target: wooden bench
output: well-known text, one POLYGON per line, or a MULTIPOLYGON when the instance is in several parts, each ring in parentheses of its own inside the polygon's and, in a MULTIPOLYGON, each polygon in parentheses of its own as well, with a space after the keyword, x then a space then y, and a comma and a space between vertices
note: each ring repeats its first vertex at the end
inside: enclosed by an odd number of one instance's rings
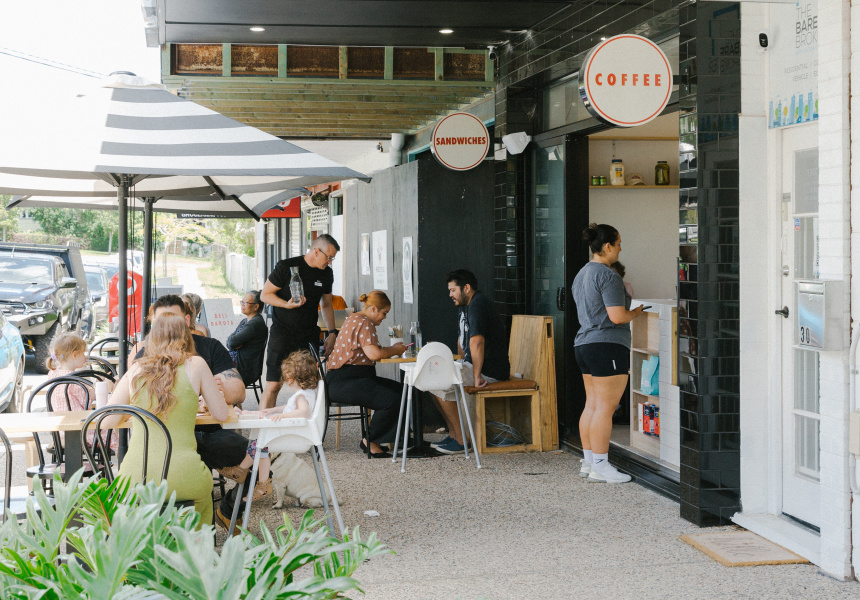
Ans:
POLYGON ((499 453, 523 451, 545 451, 557 449, 558 445, 553 318, 544 316, 514 315, 512 321, 509 349, 509 358, 513 375, 519 376, 508 381, 489 384, 481 388, 465 387, 466 393, 475 395, 476 428, 476 447, 480 453, 499 453), (523 444, 504 446, 487 446, 487 424, 489 420, 509 425, 520 432, 526 440, 523 444))

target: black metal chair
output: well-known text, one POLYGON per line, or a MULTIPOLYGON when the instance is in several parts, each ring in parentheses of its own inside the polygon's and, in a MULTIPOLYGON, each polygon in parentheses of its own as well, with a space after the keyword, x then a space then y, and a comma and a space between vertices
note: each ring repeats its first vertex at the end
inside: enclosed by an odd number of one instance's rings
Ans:
MULTIPOLYGON (((51 452, 52 456, 50 462, 47 461, 40 440, 38 432, 34 432, 33 437, 39 462, 39 464, 26 469, 27 478, 44 480, 46 493, 52 494, 52 484, 55 473, 62 471, 62 466, 65 461, 64 452, 63 438, 59 432, 51 432, 52 448, 51 452)), ((63 396, 66 402, 67 410, 71 411, 70 386, 77 386, 82 390, 85 400, 85 406, 88 410, 92 400, 90 389, 91 382, 76 376, 64 376, 45 381, 32 390, 27 402, 25 412, 32 412, 33 402, 42 390, 46 390, 45 395, 46 411, 54 412, 51 399, 55 392, 63 396), (65 386, 62 391, 58 390, 59 386, 65 386)))
POLYGON ((97 357, 114 355, 118 352, 114 350, 106 351, 104 350, 104 346, 111 343, 119 344, 118 337, 114 336, 103 338, 93 343, 88 350, 87 355, 88 358, 92 358, 94 351, 97 357))
POLYGON ((5 449, 5 469, 3 495, 3 500, 2 505, 3 509, 0 515, 0 523, 5 523, 7 515, 14 515, 19 519, 23 517, 26 513, 26 497, 12 497, 12 453, 11 444, 4 431, 0 428, 0 441, 5 449))
MULTIPOLYGON (((323 441, 327 433, 329 421, 335 422, 335 449, 339 451, 340 441, 340 426, 342 421, 360 420, 362 439, 368 439, 368 434, 370 418, 370 411, 365 407, 331 402, 328 391, 329 387, 325 386, 326 419, 323 431, 323 441), (344 412, 344 408, 357 409, 344 412)), ((309 344, 309 348, 312 355, 317 360, 318 371, 321 379, 325 381, 326 369, 325 358, 321 356, 313 344, 309 344)), ((371 458, 370 444, 367 444, 367 459, 371 458)))
POLYGON ((99 356, 89 356, 87 362, 88 370, 95 371, 107 374, 110 376, 111 381, 115 381, 117 376, 116 368, 107 360, 99 356))
POLYGON ((169 468, 172 451, 172 440, 169 432, 163 422, 153 414, 138 407, 127 405, 114 405, 104 407, 95 411, 87 417, 81 429, 86 432, 95 420, 95 434, 93 446, 98 446, 100 456, 95 456, 89 444, 84 444, 84 450, 90 463, 101 471, 109 483, 113 481, 114 475, 109 463, 104 458, 109 455, 109 451, 101 434, 101 426, 104 419, 112 415, 126 415, 134 418, 140 427, 144 439, 141 483, 146 483, 148 460, 148 449, 150 429, 146 425, 148 420, 160 430, 165 439, 165 456, 162 469, 162 479, 166 480, 169 468))

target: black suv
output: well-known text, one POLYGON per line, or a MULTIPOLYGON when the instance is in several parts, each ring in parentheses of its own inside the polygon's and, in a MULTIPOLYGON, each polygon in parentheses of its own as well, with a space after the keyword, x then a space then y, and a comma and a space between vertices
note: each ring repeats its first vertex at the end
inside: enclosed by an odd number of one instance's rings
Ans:
POLYGON ((87 283, 79 249, 75 247, 52 246, 0 243, 0 309, 9 321, 18 327, 26 350, 35 354, 35 368, 41 373, 47 373, 45 362, 49 355, 52 342, 59 334, 69 331, 77 332, 85 339, 91 338, 93 331, 93 316, 91 302, 88 294, 87 283))

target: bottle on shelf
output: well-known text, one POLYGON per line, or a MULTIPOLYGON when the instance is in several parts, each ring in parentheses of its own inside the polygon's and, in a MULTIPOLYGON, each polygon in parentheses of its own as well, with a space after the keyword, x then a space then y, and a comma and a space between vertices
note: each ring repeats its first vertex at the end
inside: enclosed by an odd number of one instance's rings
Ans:
POLYGON ((669 166, 667 161, 658 161, 655 167, 655 185, 670 185, 669 166))
POLYGON ((625 186, 625 170, 624 165, 621 159, 612 159, 610 167, 609 182, 610 186, 625 186))
POLYGON ((301 301, 301 299, 304 294, 303 287, 303 283, 299 274, 299 267, 290 267, 291 271, 291 276, 289 286, 293 301, 297 303, 301 301))

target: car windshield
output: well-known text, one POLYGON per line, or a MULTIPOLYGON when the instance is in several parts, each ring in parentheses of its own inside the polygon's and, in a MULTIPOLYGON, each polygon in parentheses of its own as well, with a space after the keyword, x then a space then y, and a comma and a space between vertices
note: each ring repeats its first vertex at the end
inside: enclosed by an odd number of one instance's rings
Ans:
POLYGON ((22 283, 53 284, 52 269, 52 264, 49 260, 11 256, 0 256, 0 281, 22 283))
POLYGON ((101 272, 95 272, 87 271, 86 274, 87 285, 90 291, 104 291, 104 283, 101 272))

